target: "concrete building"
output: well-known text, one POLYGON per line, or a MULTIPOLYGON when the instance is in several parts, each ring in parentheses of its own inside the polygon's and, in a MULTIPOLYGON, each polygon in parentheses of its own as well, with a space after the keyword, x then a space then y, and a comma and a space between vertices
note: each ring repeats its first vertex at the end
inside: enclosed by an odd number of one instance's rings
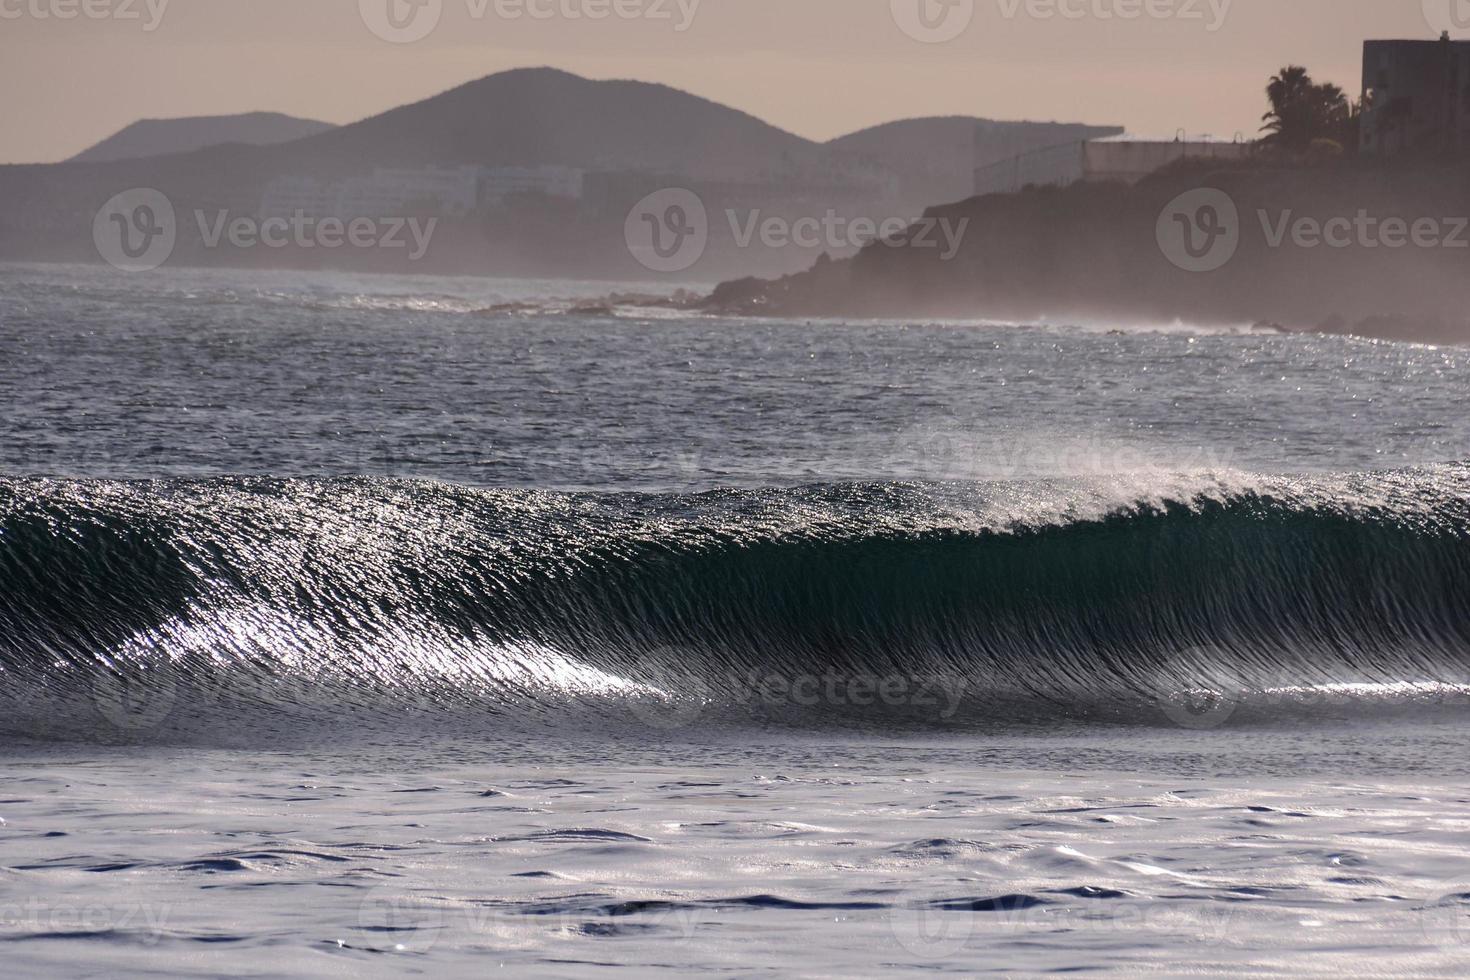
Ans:
POLYGON ((978 168, 975 174, 975 194, 1014 193, 1028 187, 1062 187, 1081 182, 1119 182, 1133 184, 1169 165, 1188 159, 1235 161, 1247 159, 1253 148, 1251 143, 1214 141, 1207 139, 1145 140, 1125 135, 1094 140, 1076 141, 1022 154, 978 168))
POLYGON ((1363 154, 1381 156, 1455 156, 1470 153, 1470 41, 1452 41, 1447 33, 1439 41, 1369 41, 1364 44, 1363 90, 1367 107, 1362 121, 1360 150, 1363 154))

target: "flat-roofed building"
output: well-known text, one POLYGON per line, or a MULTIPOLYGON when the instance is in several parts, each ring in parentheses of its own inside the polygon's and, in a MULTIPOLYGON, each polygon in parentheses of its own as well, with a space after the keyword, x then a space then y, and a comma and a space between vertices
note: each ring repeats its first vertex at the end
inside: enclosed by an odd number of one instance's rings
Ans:
POLYGON ((1403 156, 1435 157, 1460 156, 1470 153, 1470 41, 1452 41, 1447 33, 1440 40, 1368 41, 1364 43, 1363 86, 1366 107, 1361 126, 1360 149, 1363 154, 1388 157, 1403 156))

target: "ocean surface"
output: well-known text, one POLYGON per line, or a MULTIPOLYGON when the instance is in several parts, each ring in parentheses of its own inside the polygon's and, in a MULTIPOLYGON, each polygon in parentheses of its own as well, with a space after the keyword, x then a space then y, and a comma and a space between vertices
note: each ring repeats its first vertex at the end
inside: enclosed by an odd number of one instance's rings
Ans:
POLYGON ((932 975, 1464 976, 1470 968, 1470 360, 1464 349, 1163 324, 790 321, 697 316, 652 285, 0 265, 0 971, 9 976, 587 976, 596 974, 848 977, 919 971, 932 975))

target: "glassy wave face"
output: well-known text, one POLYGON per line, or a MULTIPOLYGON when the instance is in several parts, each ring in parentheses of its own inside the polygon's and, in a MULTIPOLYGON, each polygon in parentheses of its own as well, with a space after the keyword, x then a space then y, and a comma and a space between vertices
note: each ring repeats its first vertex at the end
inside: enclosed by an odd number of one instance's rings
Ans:
POLYGON ((382 480, 0 481, 0 728, 37 737, 180 740, 402 725, 499 730, 511 725, 684 728, 700 725, 950 725, 1081 719, 1208 728, 1374 711, 1461 711, 1470 667, 1470 465, 1449 465, 1387 473, 1292 479, 1238 475, 1000 484, 870 484, 678 494, 568 494, 382 480))

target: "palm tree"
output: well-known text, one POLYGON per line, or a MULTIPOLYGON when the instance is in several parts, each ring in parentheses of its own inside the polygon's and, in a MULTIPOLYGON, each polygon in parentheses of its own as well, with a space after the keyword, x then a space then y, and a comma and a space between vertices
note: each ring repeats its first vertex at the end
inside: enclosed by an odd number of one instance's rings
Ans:
POLYGON ((1351 128, 1355 120, 1353 105, 1341 88, 1329 83, 1315 84, 1307 69, 1300 66, 1288 66, 1271 79, 1266 91, 1271 107, 1263 118, 1263 143, 1283 150, 1303 151, 1311 147, 1313 141, 1324 139, 1345 143, 1351 139, 1351 128))

